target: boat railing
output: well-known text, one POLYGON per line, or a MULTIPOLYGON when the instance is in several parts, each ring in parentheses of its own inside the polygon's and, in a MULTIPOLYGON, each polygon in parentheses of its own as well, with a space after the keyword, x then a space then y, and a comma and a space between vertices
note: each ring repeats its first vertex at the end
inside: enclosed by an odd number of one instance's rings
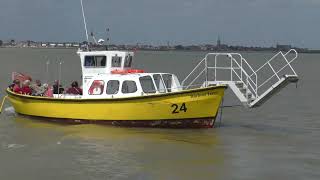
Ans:
POLYGON ((181 82, 182 86, 188 89, 203 75, 205 76, 205 80, 204 85, 206 87, 208 86, 210 81, 221 81, 223 78, 223 81, 241 81, 246 84, 247 87, 250 88, 255 95, 257 94, 257 83, 258 79, 256 73, 248 62, 243 58, 241 54, 237 53, 208 53, 203 60, 201 60, 195 68, 189 73, 185 79, 181 82), (229 71, 230 76, 227 79, 224 77, 219 78, 218 70, 229 71), (218 58, 223 56, 228 58, 229 65, 218 66, 218 64, 222 59, 218 58), (211 56, 215 57, 214 58, 214 66, 210 65, 209 61, 211 61, 211 56), (200 72, 192 80, 191 78, 198 69, 199 72, 199 68, 200 72), (210 70, 213 70, 213 79, 209 77, 210 70), (248 74, 248 71, 253 73, 253 77, 248 74), (186 85, 187 80, 191 81, 186 85))
POLYGON ((182 87, 189 89, 195 82, 199 81, 201 76, 204 79, 203 86, 206 87, 211 84, 218 84, 219 82, 223 84, 234 83, 238 83, 243 84, 243 87, 247 89, 246 93, 251 93, 255 99, 262 95, 269 86, 265 89, 263 86, 267 85, 274 78, 279 82, 284 75, 298 76, 291 64, 293 61, 297 59, 298 55, 297 51, 295 49, 291 49, 285 53, 281 51, 277 53, 268 60, 262 65, 255 70, 253 68, 241 54, 237 53, 208 53, 194 68, 186 77, 181 83, 182 87), (286 74, 282 73, 283 69, 287 69, 286 74), (224 71, 224 76, 219 72, 224 71), (273 65, 279 63, 282 65, 273 65), (225 75, 229 73, 229 75, 225 75))
MULTIPOLYGON (((285 53, 284 53, 281 51, 276 54, 261 66, 254 72, 257 74, 261 74, 264 72, 261 70, 266 69, 268 69, 272 71, 272 73, 268 76, 263 79, 266 79, 258 84, 257 91, 258 91, 265 85, 269 82, 274 78, 276 77, 277 80, 280 80, 282 75, 279 73, 282 71, 286 68, 289 67, 289 74, 292 75, 297 76, 297 74, 291 64, 293 61, 297 59, 298 55, 297 51, 294 49, 290 49, 290 50, 285 53), (277 60, 277 58, 283 59, 285 63, 280 69, 279 66, 277 71, 276 68, 273 64, 271 63, 277 60), (293 57, 290 58, 286 57, 290 54, 293 54, 293 57)), ((254 74, 250 74, 251 77, 254 74)))

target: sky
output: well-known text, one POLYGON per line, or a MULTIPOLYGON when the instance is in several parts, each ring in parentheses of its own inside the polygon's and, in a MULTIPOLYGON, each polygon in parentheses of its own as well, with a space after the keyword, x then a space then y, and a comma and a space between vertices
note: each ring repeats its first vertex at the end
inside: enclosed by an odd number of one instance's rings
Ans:
MULTIPOLYGON (((247 46, 263 46, 268 47, 277 44, 290 44, 297 47, 304 47, 314 49, 320 49, 320 0, 83 0, 87 23, 89 32, 94 31, 97 38, 106 39, 106 28, 110 28, 111 43, 120 44, 145 44, 158 45, 170 43, 172 45, 185 44, 215 44, 219 35, 223 43, 247 46)), ((0 0, 0 39, 7 40, 12 38, 18 40, 53 41, 85 41, 85 33, 81 11, 80 0, 0 0)))

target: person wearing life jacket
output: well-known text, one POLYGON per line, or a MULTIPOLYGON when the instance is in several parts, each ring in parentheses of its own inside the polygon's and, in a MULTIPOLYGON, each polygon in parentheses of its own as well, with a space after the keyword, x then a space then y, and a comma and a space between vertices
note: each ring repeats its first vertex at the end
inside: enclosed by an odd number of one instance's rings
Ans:
POLYGON ((80 95, 82 95, 82 90, 83 89, 79 88, 78 82, 77 81, 73 81, 70 88, 66 91, 67 94, 80 95))
POLYGON ((30 80, 25 80, 22 85, 21 92, 21 94, 27 95, 31 95, 32 93, 32 91, 30 87, 30 80))

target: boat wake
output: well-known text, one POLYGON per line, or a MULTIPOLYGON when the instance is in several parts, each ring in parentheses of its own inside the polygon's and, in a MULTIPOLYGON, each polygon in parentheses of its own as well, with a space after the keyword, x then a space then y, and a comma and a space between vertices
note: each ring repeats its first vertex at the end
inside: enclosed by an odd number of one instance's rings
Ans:
POLYGON ((5 145, 1 145, 5 148, 8 149, 16 149, 23 148, 27 145, 19 144, 9 144, 5 145))
POLYGON ((13 107, 11 106, 6 108, 5 107, 4 111, 6 115, 15 115, 15 111, 13 107))

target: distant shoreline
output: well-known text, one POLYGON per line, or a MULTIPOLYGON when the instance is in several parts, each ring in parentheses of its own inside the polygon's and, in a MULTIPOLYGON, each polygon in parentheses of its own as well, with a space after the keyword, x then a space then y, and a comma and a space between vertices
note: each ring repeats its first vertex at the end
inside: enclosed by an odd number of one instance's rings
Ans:
MULTIPOLYGON (((167 51, 168 52, 249 52, 247 53, 253 52, 251 53, 260 52, 273 52, 282 51, 277 49, 271 50, 272 49, 264 50, 232 50, 228 49, 222 50, 189 50, 183 49, 185 50, 169 49, 146 49, 140 48, 142 49, 110 49, 110 50, 129 51, 146 51, 163 52, 167 51)), ((13 49, 80 49, 77 47, 14 47, 2 46, 1 48, 6 49, 4 48, 13 49)), ((313 54, 320 54, 320 50, 299 50, 298 48, 298 53, 313 54)), ((288 51, 286 50, 281 50, 284 51, 288 51)))

